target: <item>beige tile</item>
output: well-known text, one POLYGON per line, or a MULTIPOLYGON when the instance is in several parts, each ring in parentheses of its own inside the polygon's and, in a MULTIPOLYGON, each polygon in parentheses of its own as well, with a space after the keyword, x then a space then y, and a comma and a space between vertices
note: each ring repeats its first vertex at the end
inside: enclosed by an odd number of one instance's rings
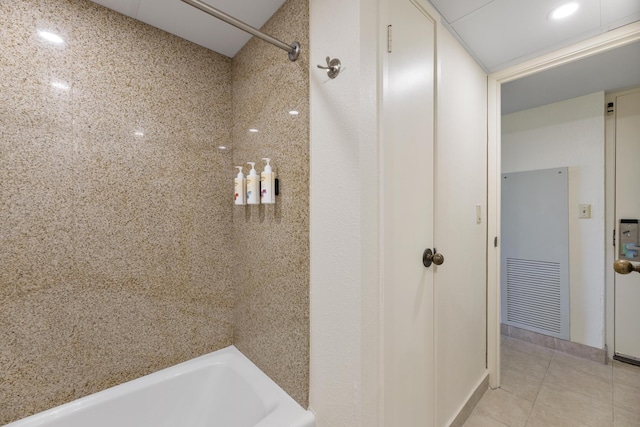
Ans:
POLYGON ((539 357, 534 353, 523 353, 525 352, 515 350, 509 346, 505 346, 501 351, 501 367, 505 368, 509 368, 524 372, 533 377, 542 379, 545 375, 551 361, 545 356, 539 357))
POLYGON ((618 407, 614 407, 614 427, 635 427, 640 426, 640 413, 636 412, 632 412, 618 407))
MULTIPOLYGON (((548 372, 544 379, 544 384, 552 384, 607 403, 612 403, 613 392, 613 388, 611 373, 608 378, 604 378, 600 375, 591 373, 575 367, 580 365, 571 366, 566 364, 564 358, 562 363, 554 357, 550 365, 548 372)), ((585 361, 585 363, 591 363, 595 365, 595 362, 591 362, 585 361)))
POLYGON ((640 387, 640 367, 626 363, 614 360, 612 364, 613 368, 614 382, 628 385, 640 387))
POLYGON ((501 389, 530 401, 533 402, 537 396, 543 380, 543 378, 532 375, 525 370, 517 369, 509 366, 505 367, 501 367, 501 389))
POLYGON ((477 406, 478 412, 491 417, 511 427, 521 427, 525 425, 534 402, 532 402, 500 389, 488 390, 477 406))
POLYGON ((555 366, 561 369, 571 370, 598 377, 605 381, 612 381, 613 377, 613 366, 610 364, 606 365, 593 361, 559 352, 555 352, 551 365, 555 366))
POLYGON ((540 410, 548 411, 553 410, 556 414, 560 413, 578 423, 593 427, 610 426, 613 420, 613 405, 584 395, 563 387, 555 383, 549 382, 545 378, 535 403, 536 406, 541 405, 540 410))
POLYGON ((72 258, 74 238, 72 230, 73 220, 73 158, 70 135, 59 129, 20 128, 9 125, 3 127, 0 142, 0 198, 3 207, 0 211, 0 277, 0 303, 10 302, 1 299, 3 294, 18 296, 24 293, 46 288, 68 280, 75 266, 72 258))
POLYGON ((544 405, 535 404, 532 410, 526 425, 526 427, 587 427, 588 425, 579 421, 564 411, 551 408, 544 405))
MULTIPOLYGON (((275 205, 233 207, 234 246, 238 263, 235 267, 237 302, 234 314, 234 344, 303 406, 308 402, 309 255, 308 234, 309 215, 308 204, 309 191, 308 172, 309 157, 308 124, 309 50, 303 48, 300 58, 292 63, 258 39, 252 39, 232 60, 233 118, 233 163, 239 165, 255 160, 258 172, 263 169, 262 157, 270 157, 281 183, 281 192, 275 205), (301 113, 294 117, 287 112, 294 108, 301 113), (259 128, 259 133, 250 134, 248 128, 259 128)), ((264 27, 264 31, 284 40, 295 40, 308 47, 308 0, 287 1, 264 27)))
POLYGON ((472 413, 463 426, 464 427, 509 427, 509 426, 495 419, 476 410, 472 413))
POLYGON ((614 384, 613 401, 615 406, 637 413, 640 413, 640 386, 634 385, 629 385, 617 382, 614 384))
POLYGON ((301 404, 307 407, 309 362, 309 209, 308 0, 287 1, 267 23, 264 31, 284 40, 298 40, 304 46, 299 60, 291 63, 281 51, 254 39, 233 60, 85 0, 0 1, 0 59, 0 199, 5 203, 0 214, 0 362, 0 424, 230 344, 232 340, 301 404), (232 207, 233 162, 259 161, 263 157, 272 157, 283 186, 276 206, 232 207), (65 37, 64 46, 44 44, 35 30, 43 26, 65 37), (260 126, 261 134, 249 141, 246 126, 260 126), (239 149, 222 154, 216 147, 235 143, 239 149), (68 83, 68 90, 52 87, 54 79, 68 83), (292 107, 301 112, 296 118, 287 114, 292 107))
POLYGON ((506 340, 504 344, 504 348, 507 348, 524 353, 530 356, 535 357, 542 360, 550 361, 554 353, 552 349, 511 338, 506 340))

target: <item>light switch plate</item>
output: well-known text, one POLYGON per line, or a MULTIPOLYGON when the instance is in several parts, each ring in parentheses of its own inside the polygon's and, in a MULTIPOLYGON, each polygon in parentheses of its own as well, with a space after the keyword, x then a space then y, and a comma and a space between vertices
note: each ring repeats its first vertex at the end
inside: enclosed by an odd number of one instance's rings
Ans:
POLYGON ((579 204, 579 218, 584 219, 592 218, 591 217, 591 205, 589 204, 579 204))

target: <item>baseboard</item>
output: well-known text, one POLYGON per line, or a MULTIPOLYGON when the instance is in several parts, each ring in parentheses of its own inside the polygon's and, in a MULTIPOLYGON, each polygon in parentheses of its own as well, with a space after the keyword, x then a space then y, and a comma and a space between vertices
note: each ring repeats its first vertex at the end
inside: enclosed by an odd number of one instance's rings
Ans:
POLYGON ((608 364, 607 348, 601 349, 549 336, 508 325, 501 324, 501 331, 502 335, 519 340, 553 349, 558 351, 564 353, 603 364, 608 364))
POLYGON ((489 386, 489 375, 487 372, 484 377, 469 398, 465 404, 461 409, 455 419, 450 423, 450 427, 459 427, 463 426, 473 411, 477 404, 483 396, 489 386))

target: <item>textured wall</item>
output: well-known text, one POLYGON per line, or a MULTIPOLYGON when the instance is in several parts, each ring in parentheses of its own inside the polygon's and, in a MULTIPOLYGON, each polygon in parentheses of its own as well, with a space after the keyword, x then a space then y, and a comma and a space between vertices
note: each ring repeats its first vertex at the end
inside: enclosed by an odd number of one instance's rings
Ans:
POLYGON ((236 254, 235 274, 237 295, 234 323, 234 341, 236 346, 302 405, 306 407, 308 402, 309 338, 309 86, 308 0, 288 0, 263 27, 262 31, 288 43, 298 40, 304 49, 296 62, 289 62, 286 52, 254 38, 233 58, 233 163, 248 168, 247 161, 255 161, 258 174, 263 170, 263 157, 271 158, 278 175, 281 191, 275 205, 234 206, 233 225, 236 254), (290 110, 300 111, 298 116, 289 115, 290 110), (258 129, 259 133, 249 133, 250 128, 258 129))
POLYGON ((0 1, 0 235, 0 425, 64 402, 231 344, 234 295, 231 279, 232 255, 231 154, 215 148, 231 141, 231 60, 87 1, 75 0, 0 1), (44 42, 36 32, 43 28, 59 34, 67 41, 60 46, 44 42), (52 87, 52 82, 64 83, 68 89, 52 87))

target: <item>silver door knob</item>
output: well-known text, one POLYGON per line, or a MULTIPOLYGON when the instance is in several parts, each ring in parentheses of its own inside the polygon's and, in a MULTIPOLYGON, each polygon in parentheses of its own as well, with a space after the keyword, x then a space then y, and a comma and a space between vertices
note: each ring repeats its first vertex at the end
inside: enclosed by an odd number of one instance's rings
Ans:
POLYGON ((438 265, 443 264, 444 260, 444 256, 440 253, 433 251, 428 247, 423 253, 423 265, 428 268, 433 264, 438 265))
POLYGON ((435 253, 433 256, 433 263, 436 265, 442 265, 444 261, 444 256, 440 253, 435 253))

